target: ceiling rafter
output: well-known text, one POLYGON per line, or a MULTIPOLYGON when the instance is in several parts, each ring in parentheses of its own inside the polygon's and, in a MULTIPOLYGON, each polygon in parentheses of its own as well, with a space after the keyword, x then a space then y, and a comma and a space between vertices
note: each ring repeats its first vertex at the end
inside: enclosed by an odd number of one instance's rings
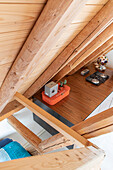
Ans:
POLYGON ((99 35, 105 28, 109 26, 112 21, 113 17, 113 0, 110 0, 96 15, 86 26, 73 40, 60 54, 42 74, 31 86, 25 93, 24 95, 28 98, 32 96, 34 94, 42 87, 53 77, 70 61, 78 54, 99 35))
POLYGON ((97 59, 98 57, 109 52, 113 47, 113 37, 106 42, 100 47, 90 55, 77 66, 72 70, 68 73, 68 75, 72 75, 73 74, 81 68, 86 65, 97 59))
POLYGON ((100 53, 103 49, 101 48, 106 48, 106 44, 105 46, 102 45, 108 41, 109 41, 110 45, 113 43, 113 42, 113 23, 108 27, 87 46, 72 60, 53 78, 53 81, 58 81, 66 75, 75 68, 76 70, 76 67, 82 63, 83 63, 84 60, 90 60, 91 58, 94 54, 94 52, 98 54, 99 51, 100 53))
POLYGON ((24 45, 22 49, 16 59, 9 72, 4 81, 0 90, 0 112, 1 112, 8 102, 11 100, 18 89, 29 75, 37 66, 39 60, 40 60, 44 53, 49 51, 54 43, 60 36, 62 33, 63 28, 64 30, 64 26, 69 24, 73 18, 73 17, 77 16, 80 11, 85 4, 85 0, 77 0, 79 1, 73 0, 67 0, 69 1, 61 0, 48 0, 46 5, 35 25, 24 45), (73 10, 76 10, 76 13, 72 13, 73 10))

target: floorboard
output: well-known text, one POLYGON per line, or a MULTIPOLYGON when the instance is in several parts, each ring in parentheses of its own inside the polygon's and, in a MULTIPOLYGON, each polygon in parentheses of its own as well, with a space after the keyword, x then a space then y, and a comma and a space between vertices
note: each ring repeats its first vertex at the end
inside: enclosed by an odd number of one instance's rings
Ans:
POLYGON ((36 94, 33 96, 48 106, 53 110, 74 124, 75 124, 82 121, 88 117, 102 102, 113 90, 113 70, 107 69, 105 72, 105 74, 109 75, 109 79, 104 83, 99 86, 96 86, 87 82, 86 82, 85 78, 96 71, 93 65, 92 64, 89 66, 88 67, 90 71, 86 76, 81 76, 80 74, 81 70, 80 70, 76 73, 63 79, 67 79, 69 87, 71 88, 70 95, 55 105, 53 106, 51 106, 44 102, 41 97, 41 91, 40 91, 36 94))

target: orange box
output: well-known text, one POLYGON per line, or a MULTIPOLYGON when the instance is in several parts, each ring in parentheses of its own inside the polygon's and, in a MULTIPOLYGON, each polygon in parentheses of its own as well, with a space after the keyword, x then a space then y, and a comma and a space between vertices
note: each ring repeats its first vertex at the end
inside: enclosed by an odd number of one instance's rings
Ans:
POLYGON ((51 98, 45 95, 44 90, 42 93, 42 100, 49 104, 50 105, 54 105, 60 101, 64 98, 69 95, 70 89, 70 87, 66 85, 65 85, 62 87, 57 88, 59 89, 57 94, 51 97, 51 98))

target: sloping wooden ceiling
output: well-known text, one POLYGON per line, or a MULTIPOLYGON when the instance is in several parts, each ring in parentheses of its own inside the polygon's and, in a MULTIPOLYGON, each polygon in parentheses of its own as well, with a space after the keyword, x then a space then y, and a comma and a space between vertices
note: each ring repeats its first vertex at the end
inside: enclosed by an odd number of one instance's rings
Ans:
MULTIPOLYGON (((46 0, 0 0, 0 37, 1 41, 0 50, 0 84, 1 88, 0 95, 0 102, 4 96, 8 95, 6 91, 4 94, 5 88, 7 89, 8 85, 6 87, 7 82, 12 81, 10 73, 19 74, 14 72, 11 73, 12 66, 16 66, 16 62, 18 67, 19 55, 22 57, 22 49, 24 53, 26 47, 29 55, 31 53, 31 49, 33 38, 31 42, 29 37, 34 36, 35 41, 37 41, 35 44, 35 49, 38 48, 39 47, 39 50, 32 49, 35 56, 38 55, 38 58, 34 57, 29 59, 35 61, 33 65, 30 65, 31 71, 24 73, 28 76, 22 77, 20 76, 18 80, 22 78, 23 79, 20 84, 20 87, 17 83, 17 87, 19 93, 25 94, 26 97, 30 97, 32 93, 29 93, 33 88, 29 90, 29 88, 39 77, 39 83, 46 75, 46 71, 50 66, 50 70, 54 62, 59 63, 58 56, 62 56, 63 51, 66 52, 70 47, 74 49, 74 43, 78 38, 79 42, 78 48, 83 44, 79 52, 75 51, 69 59, 67 58, 72 54, 70 52, 68 57, 66 55, 65 63, 61 63, 60 67, 55 70, 60 73, 57 75, 58 79, 62 78, 62 70, 64 76, 77 66, 93 52, 99 48, 103 46, 105 49, 106 45, 105 42, 109 40, 107 43, 107 47, 112 45, 113 27, 112 21, 113 17, 112 7, 113 3, 113 0, 82 0, 58 1, 56 5, 60 8, 59 13, 55 6, 56 1, 46 0), (78 63, 74 60, 79 56, 78 63), (38 37, 38 41, 35 36, 37 31, 38 37), (52 7, 53 13, 49 12, 52 7), (84 55, 83 56, 81 61, 80 55, 84 55), (30 43, 25 43, 27 39, 30 43), (54 23, 52 23, 52 18, 53 16, 54 23), (43 40, 40 39, 42 34, 43 40), (89 33, 87 32, 90 27, 89 33), (108 13, 110 8, 110 14, 108 13), (70 69, 67 71, 67 67, 70 69), (41 75, 43 75, 41 79, 40 80, 41 75), (37 47, 36 44, 38 44, 39 46, 37 47), (85 55, 85 50, 87 52, 85 55), (75 55, 77 57, 74 59, 75 55), (48 21, 50 22, 48 25, 48 21), (61 69, 61 73, 59 72, 61 69), (26 93, 27 89, 28 93, 26 93), (39 45, 41 44, 44 46, 39 45)), ((43 86, 52 76, 42 83, 37 90, 43 86)), ((13 93, 11 92, 10 98, 15 93, 14 86, 9 88, 12 89, 13 93)), ((102 52, 97 50, 96 55, 102 52)), ((36 87, 37 83, 33 86, 36 87)), ((75 50, 77 46, 77 42, 75 48, 75 50)), ((6 100, 6 104, 9 101, 6 100)), ((3 100, 0 104, 2 104, 3 100)))
POLYGON ((36 20, 39 16, 45 4, 45 0, 31 0, 33 1, 27 0, 0 0, 0 87, 2 83, 12 64, 20 50, 29 33, 33 26, 36 20))
POLYGON ((47 54, 45 53, 42 57, 41 61, 40 62, 40 67, 37 67, 34 71, 30 76, 29 79, 26 80, 19 90, 20 93, 24 93, 28 87, 32 86, 31 85, 43 72, 60 53, 72 40, 84 27, 94 16, 103 6, 107 1, 107 0, 102 1, 98 0, 94 2, 94 0, 88 0, 86 4, 82 10, 81 8, 81 11, 79 15, 73 19, 73 21, 68 25, 66 27, 63 32, 62 36, 57 40, 51 48, 51 49, 47 54))
MULTIPOLYGON (((20 50, 25 41, 35 22, 38 18, 45 5, 46 1, 47 0, 31 0, 33 1, 27 0, 0 0, 0 45, 0 87, 4 80, 12 64, 20 50)), ((18 92, 24 93, 28 87, 32 86, 31 85, 38 77, 50 64, 57 56, 63 49, 84 27, 95 15, 103 6, 108 0, 88 0, 78 16, 74 18, 72 22, 65 28, 61 37, 56 41, 51 49, 48 53, 45 53, 40 62, 40 67, 38 66, 20 88, 18 92)))

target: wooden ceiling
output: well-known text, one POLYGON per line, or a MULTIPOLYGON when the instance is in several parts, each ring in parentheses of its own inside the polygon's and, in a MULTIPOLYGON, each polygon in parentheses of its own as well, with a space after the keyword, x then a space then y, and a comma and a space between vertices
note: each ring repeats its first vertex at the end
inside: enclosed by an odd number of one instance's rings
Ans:
MULTIPOLYGON (((84 58, 79 59, 78 63, 75 63, 75 53, 69 58, 70 55, 66 58, 64 63, 61 63, 58 68, 54 66, 56 69, 54 74, 50 73, 53 75, 49 77, 36 89, 38 90, 40 88, 57 73, 61 74, 60 71, 62 69, 69 63, 69 68, 71 61, 73 66, 70 70, 66 71, 64 75, 68 74, 71 71, 76 67, 93 52, 99 48, 113 36, 113 26, 112 22, 113 16, 113 0, 71 0, 67 2, 63 0, 60 2, 48 0, 9 0, 0 0, 0 42, 1 40, 0 49, 0 84, 1 88, 0 93, 0 102, 2 106, 1 100, 4 98, 2 97, 7 95, 8 86, 12 80, 8 78, 14 65, 17 68, 16 64, 20 54, 22 57, 22 52, 19 51, 24 50, 26 45, 29 41, 29 53, 33 45, 33 43, 29 37, 37 35, 39 45, 35 46, 36 51, 37 55, 34 60, 34 64, 32 63, 30 64, 29 75, 27 71, 23 77, 21 83, 17 85, 17 88, 13 87, 19 92, 23 94, 27 97, 33 96, 27 92, 26 92, 38 78, 42 75, 44 76, 41 79, 46 77, 45 71, 48 70, 49 66, 56 61, 58 64, 57 56, 61 56, 63 50, 69 49, 69 45, 73 39, 81 38, 81 43, 89 45, 90 46, 83 45, 79 51, 80 53, 82 49, 86 50, 91 49, 85 55, 84 51, 79 54, 79 58, 84 52, 84 58), (98 23, 98 28, 93 26, 98 23), (84 30, 89 27, 87 30, 86 35, 84 30), (5 93, 3 93, 3 89, 7 89, 5 93), (99 13, 100 11, 99 17, 95 17, 99 13), (50 12, 54 9, 54 13, 50 12), (90 36, 94 31, 94 35, 90 36), (33 33, 33 26, 35 30, 33 33), (38 51, 39 46, 41 50, 38 51), (85 42, 88 37, 90 38, 85 42), (105 14, 109 16, 105 17, 105 14), (72 61, 74 60, 74 64, 72 61)), ((111 39, 107 46, 107 48, 113 44, 111 39)), ((15 90, 11 90, 11 96, 12 97, 15 90)), ((29 60, 29 56, 26 55, 26 61, 29 60)), ((6 103, 7 103, 11 100, 10 96, 9 99, 6 103)), ((76 41, 80 45, 80 41, 76 41)), ((57 77, 59 80, 59 75, 57 77)))
MULTIPOLYGON (((11 66, 22 46, 25 41, 35 22, 39 16, 45 5, 46 1, 47 0, 32 0, 34 1, 26 0, 0 0, 0 43, 1 41, 0 50, 0 85, 1 85, 7 74, 11 66)), ((29 78, 30 79, 25 81, 23 85, 20 89, 19 92, 24 92, 32 83, 47 67, 61 51, 77 34, 88 22, 102 7, 107 1, 107 0, 102 1, 96 0, 98 1, 91 0, 91 3, 89 0, 87 3, 84 8, 84 9, 81 10, 81 14, 77 17, 75 17, 68 27, 67 29, 55 44, 49 52, 50 53, 45 53, 43 58, 40 64, 40 67, 36 68, 29 78)))
MULTIPOLYGON (((24 93, 32 84, 43 72, 53 61, 61 52, 73 39, 84 27, 94 16, 103 6, 105 4, 101 4, 100 5, 98 0, 97 0, 98 2, 97 4, 91 4, 91 2, 87 3, 81 10, 77 17, 75 14, 73 17, 72 23, 71 21, 69 25, 67 25, 63 29, 62 35, 52 44, 50 49, 46 54, 46 50, 45 53, 43 55, 39 64, 40 64, 40 67, 37 67, 30 76, 28 80, 27 79, 21 87, 20 86, 19 92, 24 93)), ((108 2, 106 1, 108 0, 104 0, 104 3, 108 2)), ((102 1, 100 2, 101 3, 102 3, 102 1)), ((92 2, 93 3, 93 0, 92 2)))

